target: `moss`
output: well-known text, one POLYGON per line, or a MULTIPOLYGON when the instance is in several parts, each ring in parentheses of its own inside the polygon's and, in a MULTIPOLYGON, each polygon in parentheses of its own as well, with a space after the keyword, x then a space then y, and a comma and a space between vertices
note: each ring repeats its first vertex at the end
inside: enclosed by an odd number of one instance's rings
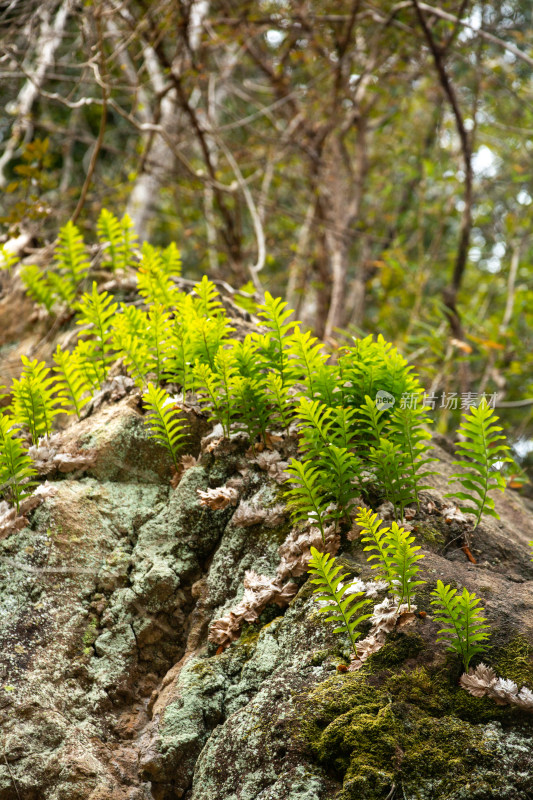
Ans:
POLYGON ((366 670, 373 672, 396 667, 404 663, 407 659, 414 658, 424 649, 425 643, 421 636, 417 634, 408 634, 401 632, 395 632, 387 637, 385 645, 366 662, 366 670))
POLYGON ((417 522, 413 527, 413 532, 417 534, 425 543, 435 546, 442 546, 445 542, 445 535, 435 526, 425 522, 417 522))
POLYGON ((92 647, 98 636, 97 627, 98 629, 98 620, 96 616, 92 616, 89 621, 87 627, 84 632, 82 638, 83 646, 83 651, 85 655, 93 654, 92 647))
MULTIPOLYGON (((301 712, 298 716, 298 730, 312 756, 343 785, 335 800, 380 800, 387 797, 393 785, 402 787, 406 795, 420 799, 472 797, 470 787, 485 791, 475 797, 498 798, 499 770, 498 742, 491 733, 498 720, 506 728, 525 720, 522 713, 507 707, 498 707, 491 699, 473 697, 458 687, 459 670, 453 661, 433 670, 421 667, 392 674, 387 669, 417 654, 424 643, 416 636, 400 634, 381 650, 381 661, 376 653, 360 673, 340 675, 327 679, 302 699, 301 712)), ((524 654, 522 643, 513 650, 524 654)), ((511 779, 506 775, 506 787, 511 779)))
POLYGON ((533 648, 525 638, 521 636, 515 636, 508 644, 492 654, 489 663, 502 678, 513 680, 520 687, 525 684, 533 691, 533 648))

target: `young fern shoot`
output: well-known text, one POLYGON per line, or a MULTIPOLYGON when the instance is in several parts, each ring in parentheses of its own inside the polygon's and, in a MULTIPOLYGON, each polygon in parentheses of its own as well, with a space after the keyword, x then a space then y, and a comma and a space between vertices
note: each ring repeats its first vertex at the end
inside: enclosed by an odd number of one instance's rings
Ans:
POLYGON ((435 599, 430 602, 437 608, 436 621, 444 627, 439 630, 438 642, 443 641, 447 642, 447 649, 458 654, 461 658, 465 672, 468 672, 470 661, 474 656, 483 652, 487 649, 486 641, 490 635, 486 618, 482 616, 483 608, 479 606, 480 600, 474 593, 469 593, 465 587, 460 595, 449 585, 444 585, 439 579, 436 588, 431 594, 435 599))
POLYGON ((431 475, 435 474, 434 470, 427 469, 427 465, 437 460, 426 455, 432 446, 428 443, 431 439, 431 435, 423 426, 432 422, 431 418, 427 416, 425 407, 400 407, 395 408, 390 417, 390 433, 393 442, 401 447, 405 456, 405 478, 419 509, 420 501, 419 492, 430 487, 419 482, 431 475))
POLYGON ((320 473, 318 469, 312 466, 310 461, 302 462, 292 458, 285 472, 289 477, 292 487, 285 492, 288 507, 294 520, 314 525, 319 528, 322 538, 325 544, 325 529, 329 521, 328 502, 321 488, 320 473))
POLYGON ((503 443, 505 436, 501 435, 502 428, 496 424, 498 419, 493 410, 483 399, 479 406, 470 408, 470 413, 465 413, 458 433, 465 438, 457 444, 456 456, 461 459, 453 462, 455 466, 460 467, 460 471, 452 475, 450 481, 457 480, 465 491, 446 494, 447 497, 455 497, 462 501, 468 501, 468 504, 463 503, 460 507, 463 512, 475 514, 474 530, 477 528, 484 513, 499 519, 494 507, 494 499, 488 494, 497 489, 504 492, 505 484, 503 476, 492 468, 496 462, 508 462, 512 461, 508 455, 509 447, 503 443))
POLYGON ((348 576, 342 573, 342 567, 336 563, 336 558, 327 553, 321 553, 311 546, 311 558, 308 569, 312 576, 311 583, 315 585, 314 593, 315 599, 321 603, 320 612, 328 614, 326 621, 335 622, 337 626, 333 632, 347 634, 355 657, 357 657, 356 641, 362 633, 356 629, 360 623, 369 618, 370 614, 357 615, 371 600, 364 599, 364 592, 352 592, 350 585, 343 583, 348 576))
POLYGON ((410 610, 416 587, 426 582, 418 579, 419 568, 418 563, 424 556, 420 552, 420 547, 414 544, 415 538, 411 533, 393 522, 391 527, 384 527, 382 521, 377 516, 367 509, 360 508, 356 520, 357 524, 363 528, 362 539, 367 545, 363 550, 371 554, 366 557, 368 561, 377 561, 371 568, 380 570, 380 576, 388 582, 390 590, 397 598, 398 608, 405 602, 410 610))
POLYGON ((12 502, 18 514, 20 507, 20 503, 29 495, 35 482, 31 479, 37 474, 27 453, 20 439, 16 437, 18 426, 11 418, 4 414, 0 418, 0 493, 12 502))
POLYGON ((168 450, 172 457, 174 467, 179 470, 178 458, 177 456, 179 448, 186 436, 184 432, 185 423, 176 416, 173 400, 164 389, 155 386, 150 382, 143 396, 143 400, 147 408, 147 414, 145 422, 153 437, 158 441, 168 450))

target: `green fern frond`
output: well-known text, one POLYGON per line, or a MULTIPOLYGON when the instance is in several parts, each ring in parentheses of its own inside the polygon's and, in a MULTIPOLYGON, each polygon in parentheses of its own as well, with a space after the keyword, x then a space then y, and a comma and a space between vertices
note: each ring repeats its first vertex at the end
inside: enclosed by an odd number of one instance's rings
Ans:
POLYGON ((287 323, 287 319, 291 317, 294 312, 290 309, 287 310, 287 303, 280 298, 274 298, 267 290, 264 302, 258 308, 258 315, 269 332, 268 337, 272 342, 273 346, 272 361, 271 365, 272 369, 278 372, 283 386, 290 378, 290 374, 287 350, 289 346, 288 333, 295 323, 287 323))
POLYGON ((298 405, 295 410, 295 415, 298 422, 303 425, 301 432, 302 440, 301 445, 303 450, 311 455, 320 456, 321 451, 328 446, 331 440, 330 432, 333 424, 332 419, 333 414, 332 410, 317 400, 311 400, 304 396, 302 396, 298 405))
POLYGON ((336 563, 335 557, 325 553, 321 553, 311 546, 311 558, 309 562, 308 570, 313 577, 310 582, 315 585, 314 592, 315 599, 320 602, 320 611, 329 615, 325 621, 337 623, 333 633, 343 633, 347 635, 355 656, 357 656, 356 640, 361 636, 361 632, 355 629, 372 615, 358 613, 371 601, 364 598, 364 593, 351 591, 351 584, 344 584, 349 575, 342 573, 342 567, 336 563))
POLYGON ((184 293, 179 290, 173 279, 173 267, 170 258, 164 258, 160 248, 153 247, 144 241, 141 252, 141 260, 138 267, 137 280, 139 294, 150 304, 156 303, 170 310, 178 307, 184 293))
POLYGON ((338 518, 349 519, 355 499, 360 495, 361 474, 363 466, 361 460, 345 448, 332 444, 323 450, 319 469, 323 476, 323 482, 331 502, 338 508, 334 515, 338 518))
POLYGON ((287 505, 291 513, 292 518, 297 521, 311 524, 318 527, 325 543, 325 528, 329 522, 330 516, 328 509, 329 502, 323 491, 320 478, 320 471, 309 462, 302 462, 292 458, 285 472, 289 478, 291 488, 285 491, 284 495, 287 499, 287 505))
POLYGON ((28 294, 34 302, 45 307, 50 314, 55 301, 55 296, 53 288, 44 271, 35 265, 25 265, 21 267, 20 276, 28 294))
POLYGON ((454 466, 461 467, 460 471, 451 476, 449 483, 455 480, 459 481, 465 491, 449 493, 446 497, 454 497, 467 502, 459 506, 463 512, 475 514, 475 531, 484 513, 499 518, 494 506, 494 501, 489 492, 496 490, 505 491, 505 482, 502 475, 492 469, 495 463, 510 462, 509 447, 503 443, 505 436, 501 435, 502 428, 496 424, 499 419, 483 398, 478 408, 472 407, 464 414, 458 434, 465 439, 457 443, 456 456, 461 459, 453 462, 454 466))
POLYGON ((393 593, 398 597, 398 606, 407 601, 409 610, 417 586, 422 585, 425 581, 417 580, 419 569, 417 562, 425 557, 420 553, 420 547, 414 544, 415 537, 402 527, 398 526, 396 522, 392 522, 390 530, 387 534, 388 540, 391 546, 392 566, 394 577, 393 593))
POLYGON ((32 443, 37 444, 39 437, 51 435, 54 418, 64 410, 62 404, 62 398, 57 394, 58 390, 55 379, 50 376, 50 370, 44 362, 31 361, 25 355, 21 356, 23 367, 20 379, 15 379, 12 384, 13 406, 13 414, 15 421, 28 430, 32 443))
POLYGON ((200 317, 189 327, 191 343, 193 348, 194 360, 198 360, 209 365, 215 371, 215 358, 219 349, 233 329, 228 326, 224 314, 218 314, 210 317, 200 317))
POLYGON ((255 378, 245 377, 241 375, 235 375, 231 381, 230 387, 233 407, 239 409, 239 414, 250 439, 252 449, 255 453, 255 443, 257 436, 261 438, 262 442, 266 443, 266 433, 270 417, 268 396, 265 385, 264 377, 255 378))
POLYGON ((70 304, 76 295, 82 283, 87 277, 90 267, 90 262, 83 238, 78 228, 69 220, 64 226, 60 228, 57 246, 55 252, 57 275, 60 280, 56 283, 56 287, 65 301, 70 304))
POLYGON ((224 312, 223 306, 218 299, 220 296, 216 286, 204 275, 200 281, 194 285, 194 291, 197 296, 195 305, 199 314, 208 318, 224 312))
POLYGON ((112 339, 112 346, 123 358, 128 371, 138 387, 142 388, 146 382, 146 377, 152 367, 147 339, 148 323, 147 314, 134 306, 126 306, 122 305, 121 313, 116 315, 113 322, 112 339))
POLYGON ((177 246, 173 241, 167 247, 162 250, 161 255, 161 259, 165 275, 172 277, 177 277, 181 276, 182 268, 181 254, 177 246))
POLYGON ((20 509, 20 503, 30 494, 35 481, 31 480, 37 473, 32 465, 32 461, 22 443, 17 436, 18 426, 7 414, 0 414, 0 495, 12 502, 18 513, 20 509))
POLYGON ((59 343, 53 357, 56 365, 57 386, 59 395, 63 398, 64 408, 68 413, 72 407, 80 420, 81 412, 89 400, 91 391, 91 387, 85 378, 81 366, 79 354, 61 350, 59 343))
POLYGON ((106 379, 106 373, 102 368, 102 363, 99 356, 98 345, 96 341, 79 339, 73 353, 78 360, 79 368, 84 380, 91 388, 91 393, 98 391, 102 386, 106 379))
POLYGON ((444 626, 438 633, 440 637, 436 640, 446 642, 448 651, 457 653, 461 658, 465 672, 468 671, 471 659, 476 655, 485 652, 488 647, 485 643, 490 636, 489 629, 486 618, 482 614, 484 609, 479 606, 480 600, 474 593, 469 593, 465 587, 460 595, 449 585, 445 585, 438 579, 436 588, 431 594, 435 599, 430 602, 438 609, 434 621, 444 626))
POLYGON ((124 269, 133 261, 133 253, 136 241, 136 236, 133 230, 133 224, 131 219, 126 213, 121 221, 105 208, 100 213, 97 224, 97 235, 104 249, 104 256, 101 267, 110 269, 114 272, 120 269, 124 269))
POLYGON ((301 377, 308 390, 308 397, 314 397, 316 389, 316 377, 320 372, 326 360, 327 356, 323 351, 323 347, 321 343, 316 344, 317 340, 309 331, 302 333, 298 324, 290 338, 290 348, 292 357, 290 365, 294 375, 301 377))
POLYGON ((398 508, 400 514, 400 519, 403 519, 404 507, 415 500, 415 490, 411 482, 406 455, 401 445, 395 444, 389 439, 381 438, 378 447, 370 447, 369 459, 375 466, 375 472, 379 487, 384 498, 393 504, 395 517, 398 508))
POLYGON ((108 367, 112 359, 112 330, 118 306, 107 292, 98 292, 96 282, 93 282, 91 294, 85 292, 77 306, 78 314, 77 324, 87 326, 89 334, 93 337, 94 345, 92 357, 98 362, 98 366, 95 370, 99 377, 100 389, 103 382, 107 377, 108 367))
POLYGON ((377 577, 387 581, 391 590, 393 590, 395 576, 392 544, 389 539, 390 527, 384 525, 383 521, 374 513, 368 509, 359 507, 355 522, 362 528, 361 541, 368 544, 363 548, 364 552, 371 553, 366 557, 368 562, 375 561, 370 568, 380 570, 377 577))
POLYGON ((368 509, 359 508, 356 522, 362 529, 362 542, 368 543, 363 552, 368 552, 367 560, 377 562, 371 565, 373 569, 379 569, 381 576, 388 582, 390 590, 397 598, 399 608, 404 601, 410 607, 417 586, 426 582, 417 579, 419 569, 418 562, 424 557, 420 552, 420 547, 414 544, 415 538, 411 533, 393 522, 391 527, 384 526, 382 520, 368 509))
POLYGON ((210 409, 210 419, 222 425, 225 436, 229 436, 234 405, 232 401, 232 385, 237 373, 231 351, 219 350, 215 359, 215 372, 208 365, 197 362, 194 368, 194 374, 196 390, 200 398, 206 401, 210 409))
POLYGON ((186 436, 184 432, 185 424, 177 415, 173 400, 165 390, 149 383, 143 395, 143 401, 147 409, 145 423, 153 437, 168 450, 171 455, 175 468, 179 469, 177 453, 186 436))
POLYGON ((293 418, 294 410, 293 398, 289 394, 289 387, 283 381, 279 373, 270 372, 266 381, 266 388, 271 403, 273 407, 273 420, 274 424, 278 424, 282 429, 287 430, 293 418))
POLYGON ((359 417, 361 421, 360 424, 366 435, 375 446, 379 446, 380 441, 384 434, 383 433, 387 425, 387 417, 385 408, 378 408, 377 404, 370 396, 366 395, 363 402, 358 410, 359 417))
POLYGON ((430 447, 431 434, 423 426, 432 423, 431 418, 427 416, 425 407, 406 408, 396 407, 391 413, 389 430, 393 442, 400 446, 405 456, 405 476, 418 507, 420 507, 419 491, 432 488, 420 483, 421 480, 435 474, 435 471, 426 469, 429 463, 434 463, 438 459, 426 457, 430 447))

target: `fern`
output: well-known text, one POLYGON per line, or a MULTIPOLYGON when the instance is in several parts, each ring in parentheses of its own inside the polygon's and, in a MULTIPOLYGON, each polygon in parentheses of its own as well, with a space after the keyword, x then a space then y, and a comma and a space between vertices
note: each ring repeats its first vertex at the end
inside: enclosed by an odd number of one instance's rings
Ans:
POLYGON ((215 368, 215 358, 218 351, 231 329, 227 325, 225 316, 219 314, 212 317, 198 317, 190 327, 190 338, 194 360, 198 359, 203 363, 208 364, 213 371, 215 368))
POLYGON ((285 492, 288 507, 294 520, 311 524, 319 528, 323 540, 325 543, 325 528, 329 521, 330 515, 328 509, 329 502, 322 489, 320 471, 309 462, 302 462, 292 458, 285 472, 289 477, 291 488, 285 492))
POLYGON ((173 356, 172 325, 170 314, 164 307, 158 304, 154 304, 149 310, 148 315, 147 325, 145 329, 146 343, 150 358, 149 365, 149 371, 155 372, 156 380, 159 383, 167 373, 168 368, 173 356))
POLYGON ((187 323, 186 318, 180 317, 175 320, 170 341, 171 348, 169 361, 167 365, 167 370, 165 377, 170 380, 175 380, 182 388, 184 398, 192 386, 192 380, 193 376, 192 367, 195 351, 195 347, 193 343, 189 325, 187 323))
POLYGON ((18 427, 11 418, 3 413, 0 417, 0 493, 12 502, 19 514, 20 508, 20 503, 31 494, 31 489, 35 482, 31 479, 37 474, 27 453, 20 440, 16 435, 18 427))
POLYGON ((60 230, 55 253, 57 274, 51 273, 50 277, 54 279, 54 287, 61 298, 70 305, 76 296, 81 284, 88 275, 90 264, 83 238, 76 226, 70 220, 60 230))
POLYGON ((78 359, 79 369, 84 381, 91 387, 91 392, 93 393, 99 390, 102 386, 106 378, 106 372, 103 371, 101 362, 98 356, 98 347, 96 342, 92 340, 79 340, 72 354, 78 359))
POLYGON ((195 304, 198 314, 208 318, 224 312, 222 305, 218 299, 220 295, 214 284, 204 275, 200 281, 194 285, 194 291, 197 296, 195 304))
POLYGON ((382 437, 387 424, 386 408, 379 409, 374 399, 373 401, 370 396, 366 395, 363 402, 360 407, 358 414, 361 421, 361 430, 366 434, 365 438, 370 440, 374 446, 379 446, 382 437))
POLYGON ((480 600, 474 593, 469 593, 465 587, 460 595, 456 590, 438 580, 436 588, 431 594, 435 599, 430 602, 438 609, 435 618, 436 622, 444 626, 439 631, 438 642, 443 641, 447 642, 447 649, 458 654, 461 658, 465 672, 468 672, 470 661, 474 656, 483 652, 487 649, 486 641, 490 635, 486 618, 482 616, 483 608, 479 606, 480 600))
POLYGON ((34 302, 45 307, 49 314, 53 307, 56 297, 52 286, 47 278, 45 273, 36 265, 23 265, 20 271, 20 276, 28 294, 34 302))
POLYGON ((363 592, 352 592, 349 584, 344 583, 348 575, 342 573, 342 567, 338 565, 335 558, 327 553, 321 553, 311 546, 311 558, 309 562, 308 570, 313 577, 310 582, 315 585, 314 597, 321 602, 320 611, 329 615, 325 620, 335 622, 337 626, 333 632, 346 634, 349 638, 354 655, 357 656, 356 640, 360 637, 361 632, 355 629, 372 615, 362 614, 357 616, 361 609, 371 602, 367 599, 359 599, 365 596, 363 592))
POLYGON ((390 528, 384 525, 382 520, 374 513, 369 510, 359 507, 355 522, 362 528, 361 541, 368 544, 362 550, 371 555, 367 555, 367 562, 375 561, 370 568, 379 570, 378 579, 382 578, 388 582, 390 589, 394 591, 395 572, 394 570, 392 545, 387 534, 390 532, 390 528))
POLYGON ((299 404, 295 410, 295 415, 298 422, 303 423, 305 427, 301 431, 302 440, 301 444, 303 451, 313 456, 320 456, 321 452, 328 446, 331 440, 330 432, 333 424, 332 419, 333 414, 332 410, 317 400, 311 400, 304 396, 301 396, 299 404))
POLYGON ((359 512, 355 522, 363 528, 362 541, 368 544, 363 551, 370 553, 366 560, 378 562, 371 565, 373 569, 379 569, 380 575, 388 582, 390 590, 398 598, 398 608, 405 601, 410 609, 416 587, 426 582, 417 579, 419 568, 417 563, 424 557, 419 553, 420 547, 414 544, 415 538, 412 534, 393 522, 391 527, 383 526, 383 521, 367 509, 359 508, 359 512))
POLYGON ((104 208, 100 213, 97 224, 97 231, 98 237, 104 249, 104 255, 102 266, 113 271, 126 268, 132 259, 136 240, 131 219, 126 213, 120 221, 110 212, 104 208))
POLYGON ((147 408, 145 423, 153 437, 167 449, 171 455, 175 469, 179 470, 177 454, 181 444, 186 437, 184 431, 185 425, 183 421, 178 418, 175 412, 174 402, 165 390, 149 383, 143 395, 143 400, 147 408))
POLYGON ((39 437, 51 435, 54 418, 63 411, 62 398, 57 395, 57 387, 55 379, 50 376, 50 370, 44 362, 30 361, 25 355, 21 356, 23 367, 20 379, 15 379, 12 384, 13 406, 13 414, 15 421, 27 429, 33 444, 37 444, 39 437))
POLYGON ((360 494, 360 476, 362 469, 362 464, 359 458, 345 448, 330 444, 322 453, 319 467, 325 489, 331 503, 335 505, 337 509, 333 516, 339 519, 343 518, 348 521, 355 498, 360 494))
POLYGON ((494 462, 511 462, 508 455, 509 447, 502 443, 506 437, 500 434, 502 428, 495 424, 499 419, 483 399, 478 408, 470 407, 470 413, 464 414, 458 433, 465 438, 457 443, 456 456, 462 460, 452 462, 462 470, 452 475, 449 482, 457 479, 465 491, 446 494, 446 496, 469 502, 460 506, 463 512, 476 514, 474 529, 479 525, 483 512, 499 519, 494 507, 494 501, 488 494, 494 490, 505 491, 505 482, 502 475, 492 469, 494 462))
POLYGON ((116 315, 113 322, 112 339, 112 346, 123 358, 128 371, 138 387, 144 387, 147 375, 151 369, 151 360, 147 341, 148 323, 146 313, 133 306, 122 306, 122 313, 116 315))
POLYGON ((289 395, 289 390, 279 374, 270 372, 266 380, 266 389, 268 393, 269 399, 273 407, 273 420, 274 424, 279 424, 281 428, 287 431, 293 416, 293 403, 292 399, 289 395))
POLYGON ((255 442, 258 435, 265 444, 266 442, 266 433, 269 420, 269 405, 264 378, 253 378, 236 375, 231 381, 232 402, 235 408, 239 409, 240 416, 250 439, 252 450, 255 454, 255 442))
POLYGON ((108 367, 112 359, 112 330, 118 305, 107 292, 98 292, 96 282, 93 281, 92 292, 84 294, 77 307, 79 312, 78 325, 87 325, 94 343, 90 357, 96 361, 95 369, 100 387, 107 377, 108 367))
POLYGON ((375 466, 376 477, 384 498, 392 503, 394 507, 394 515, 398 509, 402 520, 405 506, 415 500, 415 490, 411 482, 408 470, 406 455, 401 445, 395 444, 390 440, 381 438, 378 447, 371 447, 369 457, 371 461, 375 466))
POLYGON ((141 260, 139 264, 137 275, 138 291, 148 304, 157 303, 170 310, 179 306, 183 294, 175 284, 172 277, 175 272, 175 266, 171 258, 165 258, 160 249, 152 246, 144 241, 141 252, 141 260))
POLYGON ((233 409, 232 393, 232 383, 236 375, 236 371, 231 352, 220 350, 215 360, 217 372, 213 371, 208 365, 197 362, 194 368, 194 375, 198 396, 207 400, 211 411, 210 419, 218 422, 222 425, 225 436, 229 436, 233 409))
POLYGON ((393 589, 398 598, 398 606, 406 602, 409 610, 417 586, 422 585, 425 581, 417 580, 419 569, 417 562, 424 558, 420 552, 420 547, 414 544, 415 538, 410 532, 392 522, 388 537, 391 547, 393 575, 393 589))
POLYGON ((291 366, 294 370, 294 375, 301 377, 308 390, 308 396, 312 398, 315 394, 316 387, 316 375, 319 374, 325 362, 326 356, 323 352, 321 344, 315 344, 317 340, 310 332, 302 333, 298 325, 290 338, 290 349, 294 360, 291 366))
POLYGON ((390 418, 390 434, 393 442, 401 447, 405 457, 404 464, 404 476, 418 506, 420 507, 419 491, 431 487, 419 484, 421 480, 437 473, 433 470, 426 469, 428 464, 433 463, 438 459, 426 457, 427 451, 431 448, 427 441, 431 439, 431 434, 422 427, 426 424, 431 423, 431 419, 427 416, 425 408, 405 408, 397 407, 392 412, 390 418))
POLYGON ((171 242, 168 246, 161 251, 161 260, 163 265, 164 273, 168 276, 180 277, 182 268, 180 251, 175 243, 171 242))
POLYGON ((64 409, 68 410, 72 407, 79 420, 84 406, 88 403, 91 387, 85 378, 81 367, 80 358, 78 353, 71 353, 62 350, 58 343, 56 351, 53 356, 56 367, 57 387, 59 396, 63 398, 64 409))
POLYGON ((272 342, 272 348, 269 348, 272 369, 278 372, 283 386, 290 378, 290 374, 288 358, 286 351, 289 345, 288 336, 288 331, 293 327, 293 323, 287 323, 287 319, 291 317, 293 313, 292 309, 287 310, 287 303, 278 298, 274 299, 269 292, 265 292, 265 298, 264 303, 258 307, 258 314, 269 331, 267 341, 272 342))

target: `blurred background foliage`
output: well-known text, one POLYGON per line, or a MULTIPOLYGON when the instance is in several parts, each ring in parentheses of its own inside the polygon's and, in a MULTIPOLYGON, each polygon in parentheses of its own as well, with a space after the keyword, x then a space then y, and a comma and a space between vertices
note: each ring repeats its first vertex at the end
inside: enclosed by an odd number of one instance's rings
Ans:
MULTIPOLYGON (((8 0, 0 3, 0 152, 1 228, 3 241, 23 235, 34 249, 54 241, 59 227, 71 218, 85 232, 93 231, 101 207, 131 215, 140 238, 164 245, 176 240, 183 254, 184 274, 195 280, 203 273, 259 296, 265 290, 285 296, 300 318, 334 348, 353 335, 381 333, 413 361, 429 393, 496 393, 501 416, 527 462, 533 424, 531 220, 532 213, 533 93, 532 5, 530 0, 401 2, 353 0, 186 0, 98 0, 8 0)), ((442 433, 456 424, 461 408, 438 408, 434 409, 442 433)))

